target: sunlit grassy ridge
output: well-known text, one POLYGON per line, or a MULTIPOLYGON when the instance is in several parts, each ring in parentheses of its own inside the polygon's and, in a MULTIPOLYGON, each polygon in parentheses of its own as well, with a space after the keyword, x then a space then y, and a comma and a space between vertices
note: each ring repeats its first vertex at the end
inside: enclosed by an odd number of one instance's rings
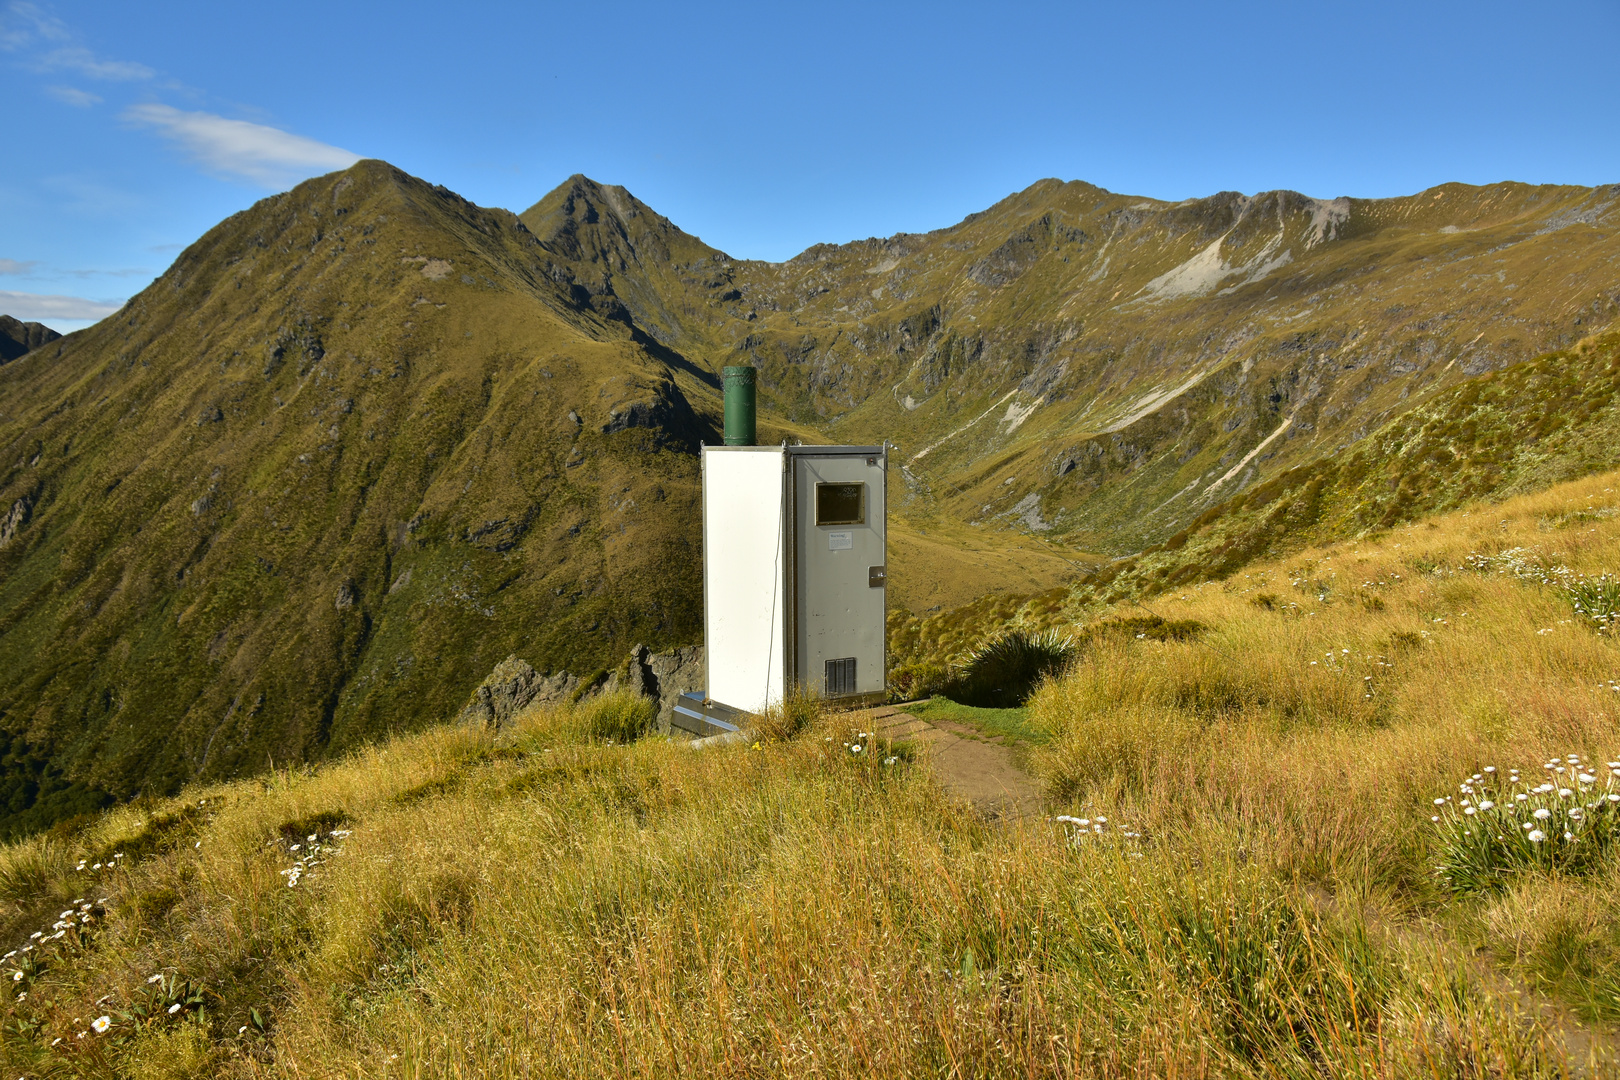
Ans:
POLYGON ((1620 474, 1609 473, 1506 502, 1311 551, 1154 602, 1162 616, 1206 624, 1196 640, 1094 635, 1071 671, 1038 691, 1026 719, 1049 738, 1031 754, 1055 815, 1110 821, 1100 839, 1076 840, 1080 826, 1043 820, 997 829, 944 801, 927 765, 871 744, 850 719, 824 715, 795 737, 695 751, 655 738, 609 743, 608 712, 536 711, 502 735, 445 727, 357 753, 346 761, 117 809, 83 832, 43 836, 0 850, 7 951, 47 932, 5 1011, 0 1065, 27 1076, 754 1075, 1551 1076, 1612 1049, 1608 1026, 1620 1013, 1620 889, 1612 856, 1577 875, 1533 869, 1461 895, 1436 872, 1447 839, 1430 820, 1433 801, 1488 764, 1537 772, 1552 756, 1620 760, 1620 645, 1570 605, 1552 568, 1593 576, 1620 563, 1620 474))

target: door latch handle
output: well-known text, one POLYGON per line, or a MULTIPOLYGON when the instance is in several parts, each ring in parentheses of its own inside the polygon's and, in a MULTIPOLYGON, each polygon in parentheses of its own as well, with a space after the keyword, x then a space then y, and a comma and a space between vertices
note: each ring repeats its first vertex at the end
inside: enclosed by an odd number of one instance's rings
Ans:
POLYGON ((869 569, 869 587, 874 588, 884 588, 886 581, 886 570, 885 566, 871 566, 869 569))

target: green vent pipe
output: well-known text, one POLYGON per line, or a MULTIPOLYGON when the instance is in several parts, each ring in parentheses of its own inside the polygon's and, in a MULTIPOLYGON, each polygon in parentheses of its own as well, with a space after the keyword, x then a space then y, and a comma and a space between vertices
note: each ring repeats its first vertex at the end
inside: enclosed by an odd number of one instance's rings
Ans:
POLYGON ((756 369, 751 366, 725 366, 723 371, 724 415, 724 445, 729 446, 755 446, 756 428, 756 369))

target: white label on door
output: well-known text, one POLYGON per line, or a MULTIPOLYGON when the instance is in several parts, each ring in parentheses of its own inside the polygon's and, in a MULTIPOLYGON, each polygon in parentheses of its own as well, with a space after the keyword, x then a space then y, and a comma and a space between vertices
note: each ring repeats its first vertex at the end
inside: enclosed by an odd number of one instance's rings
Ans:
POLYGON ((829 541, 829 550, 835 551, 840 550, 851 550, 853 546, 853 532, 847 531, 836 531, 828 533, 829 541))

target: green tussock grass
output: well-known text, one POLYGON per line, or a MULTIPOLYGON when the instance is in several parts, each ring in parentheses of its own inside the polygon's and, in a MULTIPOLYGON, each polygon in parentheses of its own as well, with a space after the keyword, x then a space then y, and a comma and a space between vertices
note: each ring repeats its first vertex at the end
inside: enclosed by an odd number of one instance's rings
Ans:
MULTIPOLYGON (((66 1076, 634 1075, 979 1076, 1540 1076, 1611 1067, 1620 988, 1620 869, 1607 852, 1578 875, 1529 865, 1489 889, 1459 894, 1438 870, 1448 836, 1431 821, 1431 803, 1486 764, 1536 769, 1555 754, 1620 759, 1620 654, 1613 639, 1577 619, 1555 584, 1518 571, 1527 548, 1589 577, 1620 561, 1620 522, 1599 516, 1552 535, 1539 526, 1548 515, 1619 504, 1620 474, 1607 474, 1493 507, 1306 553, 1161 602, 1164 625, 1201 624, 1198 635, 1096 632, 1068 670, 1043 682, 1017 725, 1049 736, 1028 753, 1055 817, 1109 818, 1110 830, 1082 840, 1075 823, 1042 818, 996 827, 946 800, 927 759, 851 752, 852 721, 797 701, 760 742, 695 751, 657 736, 607 742, 602 717, 625 714, 625 702, 533 710, 501 733, 446 727, 396 739, 323 766, 196 788, 0 849, 6 949, 71 922, 6 990, 0 1064, 16 1074, 66 1076), (104 1014, 110 1030, 77 1037, 104 1014)), ((920 709, 986 724, 984 711, 933 701, 920 709)))
MULTIPOLYGON (((1323 232, 1322 205, 1287 191, 1161 203, 1080 183, 1043 180, 946 229, 811 248, 784 264, 734 260, 710 248, 676 275, 645 253, 693 242, 646 209, 613 219, 612 208, 628 200, 580 189, 573 233, 600 249, 599 266, 630 266, 646 285, 625 300, 641 320, 667 328, 672 342, 721 363, 757 363, 763 405, 848 443, 893 439, 909 471, 903 514, 929 536, 970 523, 972 531, 1013 530, 1120 557, 1174 537, 1218 501, 1349 449, 1372 429, 1475 377, 1575 343, 1614 321, 1613 221, 1557 228, 1609 201, 1607 190, 1522 184, 1446 185, 1411 197, 1339 202, 1344 218, 1323 232), (1148 299, 1153 283, 1217 241, 1233 267, 1282 241, 1291 261, 1248 283, 1236 275, 1204 294, 1148 299), (1208 485, 1236 466, 1237 473, 1217 492, 1208 485)), ((961 602, 922 588, 918 610, 961 602)), ((1581 416, 1546 409, 1550 427, 1581 416)))
POLYGON ((0 378, 0 512, 21 526, 0 552, 0 836, 18 837, 134 797, 334 756, 446 715, 508 654, 578 676, 616 666, 631 645, 688 646, 700 635, 697 442, 715 438, 721 365, 758 365, 762 441, 891 442, 906 480, 892 485, 891 604, 923 663, 972 650, 1010 618, 1034 628, 1229 573, 1248 562, 1494 493, 1527 490, 1615 463, 1614 365, 1585 347, 1616 314, 1610 226, 1591 215, 1607 196, 1594 189, 1506 184, 1339 204, 1329 237, 1317 203, 1287 192, 1170 204, 1047 180, 937 233, 818 246, 781 265, 730 259, 624 192, 575 176, 521 215, 481 207, 378 161, 367 161, 268 198, 212 228, 116 315, 9 362, 0 378), (1265 280, 1148 302, 1144 289, 1218 240, 1225 259, 1279 259, 1265 280))
POLYGON ((942 696, 936 696, 925 701, 905 705, 905 712, 931 721, 937 719, 969 724, 989 734, 1005 740, 1035 744, 1044 743, 1048 736, 1047 732, 1030 724, 1028 707, 988 708, 962 704, 942 696))

